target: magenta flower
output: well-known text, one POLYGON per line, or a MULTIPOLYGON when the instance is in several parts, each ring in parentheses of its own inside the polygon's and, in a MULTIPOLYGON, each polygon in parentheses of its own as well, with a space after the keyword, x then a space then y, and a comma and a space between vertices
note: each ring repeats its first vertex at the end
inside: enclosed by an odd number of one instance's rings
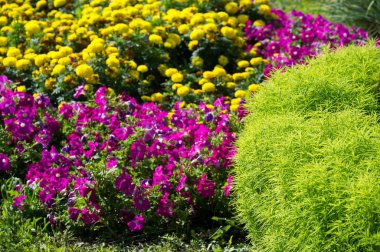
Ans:
POLYGON ((126 197, 132 196, 132 195, 134 191, 135 187, 132 183, 132 179, 129 175, 124 172, 118 176, 115 181, 115 185, 116 189, 124 193, 126 197))
POLYGON ((174 215, 174 211, 173 209, 175 205, 174 203, 170 202, 169 197, 169 193, 164 193, 158 202, 158 206, 156 212, 159 215, 165 218, 168 218, 173 216, 174 215))
POLYGON ((232 176, 229 175, 227 181, 227 185, 223 188, 225 196, 228 197, 230 196, 230 192, 232 187, 233 181, 232 176))
POLYGON ((18 196, 13 199, 13 203, 12 206, 19 209, 19 210, 23 211, 24 209, 23 207, 24 201, 26 198, 26 196, 25 195, 22 195, 18 196))
POLYGON ((0 171, 5 171, 5 172, 9 170, 10 168, 10 164, 8 156, 3 153, 0 153, 0 171))
POLYGON ((207 178, 206 174, 203 174, 199 179, 195 181, 195 185, 196 183, 198 193, 204 198, 206 198, 210 197, 214 195, 214 189, 215 185, 212 180, 207 179, 207 178))
POLYGON ((145 198, 141 195, 138 195, 133 198, 133 206, 137 209, 142 212, 148 210, 150 206, 150 204, 149 200, 145 198))
POLYGON ((142 160, 144 158, 145 154, 145 153, 147 149, 146 145, 141 141, 137 141, 131 145, 130 152, 130 157, 134 158, 132 159, 142 160))
POLYGON ((185 188, 187 178, 184 174, 184 176, 181 176, 181 177, 178 184, 176 188, 176 191, 179 192, 183 189, 185 188))
POLYGON ((145 225, 145 219, 140 215, 138 215, 134 217, 133 220, 129 221, 127 224, 129 228, 130 231, 133 232, 142 230, 144 223, 145 225))

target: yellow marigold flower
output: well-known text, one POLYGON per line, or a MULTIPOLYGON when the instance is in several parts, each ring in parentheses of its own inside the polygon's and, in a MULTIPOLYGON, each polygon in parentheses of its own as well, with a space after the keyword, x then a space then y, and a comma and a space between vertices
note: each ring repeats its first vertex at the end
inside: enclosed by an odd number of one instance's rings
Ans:
POLYGON ((254 92, 259 90, 261 87, 260 85, 256 84, 252 84, 250 85, 249 85, 248 89, 250 92, 254 92))
POLYGON ((213 71, 212 71, 216 78, 217 77, 222 77, 226 75, 227 73, 225 69, 221 67, 215 67, 213 71))
POLYGON ((206 104, 206 107, 210 109, 214 109, 215 107, 211 104, 206 104))
POLYGON ((64 71, 65 69, 65 65, 58 64, 53 68, 52 73, 52 75, 58 75, 64 71))
POLYGON ((72 33, 73 34, 69 34, 67 38, 68 40, 72 42, 77 40, 78 36, 76 34, 72 33))
POLYGON ((176 45, 174 41, 168 40, 166 42, 165 40, 164 47, 167 48, 171 49, 175 48, 176 45))
POLYGON ((96 43, 92 42, 87 48, 88 51, 92 53, 99 53, 103 51, 104 45, 105 44, 94 42, 96 43))
POLYGON ((184 108, 186 104, 185 100, 184 102, 183 100, 179 105, 180 108, 184 108))
POLYGON ((167 77, 171 77, 173 74, 178 73, 178 70, 175 68, 169 68, 165 70, 165 74, 167 77))
POLYGON ((193 40, 189 42, 188 46, 189 50, 193 51, 198 45, 199 44, 198 40, 193 40))
POLYGON ((204 18, 202 13, 195 13, 197 14, 193 15, 190 21, 190 24, 193 26, 195 26, 199 24, 204 23, 205 19, 206 18, 204 18))
POLYGON ((249 16, 244 14, 240 14, 242 15, 239 15, 237 19, 239 20, 237 21, 241 24, 245 24, 249 19, 249 16))
POLYGON ((149 37, 149 41, 154 44, 162 44, 163 42, 163 41, 162 37, 156 34, 151 34, 149 37))
POLYGON ((260 19, 261 20, 255 20, 253 23, 253 25, 258 27, 266 25, 265 24, 265 22, 264 21, 260 19))
POLYGON ((204 25, 204 28, 206 32, 210 33, 214 32, 214 33, 218 31, 218 28, 216 24, 214 23, 208 23, 204 25))
POLYGON ((129 72, 132 77, 133 78, 137 80, 140 78, 140 73, 139 72, 135 70, 133 70, 129 71, 129 72))
POLYGON ((144 73, 148 71, 148 67, 145 65, 140 65, 137 67, 137 71, 143 73, 144 73))
POLYGON ((201 57, 197 56, 193 58, 192 61, 192 65, 193 65, 197 67, 202 67, 204 63, 204 61, 201 57))
POLYGON ((114 26, 114 30, 120 34, 124 33, 128 33, 129 30, 128 25, 127 25, 123 23, 119 23, 114 26))
POLYGON ((244 79, 242 74, 240 73, 234 73, 232 76, 233 80, 236 81, 244 79))
POLYGON ((71 61, 69 57, 62 57, 64 58, 60 58, 58 61, 58 64, 64 65, 65 66, 69 64, 70 64, 71 61))
POLYGON ((0 19, 0 26, 5 26, 8 22, 8 20, 6 16, 1 16, 0 19))
POLYGON ((56 80, 52 78, 48 78, 45 82, 45 88, 49 90, 52 90, 54 87, 55 81, 56 80))
POLYGON ((225 56, 224 55, 220 55, 218 59, 218 63, 223 66, 225 66, 229 63, 229 59, 225 56))
POLYGON ((76 73, 79 77, 86 78, 90 78, 94 73, 92 67, 86 64, 81 64, 83 65, 79 65, 76 69, 76 73))
POLYGON ((16 89, 17 92, 26 92, 26 88, 23 84, 22 86, 17 86, 16 89))
POLYGON ((112 67, 116 67, 116 68, 120 66, 120 62, 119 59, 118 59, 115 57, 109 57, 106 61, 107 66, 111 68, 112 67))
POLYGON ((28 69, 30 64, 30 60, 26 59, 22 59, 18 60, 16 64, 16 68, 20 70, 26 70, 28 69))
POLYGON ((29 22, 24 25, 25 31, 31 35, 33 35, 41 31, 40 27, 37 22, 33 21, 31 21, 29 22))
POLYGON ((185 24, 181 24, 183 25, 178 26, 178 32, 181 34, 187 34, 189 31, 190 30, 189 25, 185 24))
POLYGON ((238 12, 238 8, 239 8, 237 3, 233 2, 230 2, 226 4, 225 7, 226 12, 232 14, 236 14, 238 12))
POLYGON ((209 82, 209 80, 204 78, 201 79, 197 82, 199 83, 197 84, 202 85, 208 82, 209 82))
POLYGON ((219 12, 218 11, 217 16, 220 21, 227 21, 229 17, 229 15, 225 12, 219 12))
POLYGON ((173 33, 169 33, 168 36, 168 40, 172 41, 176 44, 174 45, 180 45, 181 43, 181 36, 180 36, 177 34, 173 33))
POLYGON ((211 71, 206 71, 204 72, 203 73, 203 78, 210 79, 215 78, 215 73, 211 71))
POLYGON ((141 96, 141 99, 144 101, 151 101, 151 97, 147 96, 141 96))
POLYGON ((128 62, 128 66, 132 69, 136 69, 137 67, 137 63, 135 61, 131 60, 129 61, 128 62))
POLYGON ((115 92, 114 89, 113 89, 109 87, 108 86, 106 93, 111 96, 115 96, 115 92))
POLYGON ((118 48, 111 46, 110 46, 106 48, 106 53, 108 56, 112 54, 117 54, 117 55, 119 54, 118 49, 118 48))
POLYGON ((206 83, 202 85, 202 90, 205 92, 214 92, 216 89, 215 85, 213 83, 209 82, 206 83))
POLYGON ((263 58, 261 57, 254 57, 256 58, 252 58, 250 61, 250 64, 253 66, 257 66, 261 64, 263 62, 263 58))
POLYGON ((172 86, 172 90, 176 90, 184 85, 181 84, 179 83, 174 83, 172 86))
POLYGON ((226 26, 225 26, 221 28, 221 32, 223 36, 231 40, 233 40, 237 35, 237 31, 234 29, 230 27, 226 26))
POLYGON ((245 95, 246 91, 242 90, 237 90, 234 95, 235 97, 239 98, 243 98, 245 95))
POLYGON ((66 0, 54 0, 54 4, 53 2, 55 8, 59 8, 64 6, 66 4, 66 0))
POLYGON ((182 82, 184 77, 181 73, 177 72, 178 73, 173 73, 175 74, 171 75, 171 80, 174 82, 178 82, 176 83, 181 82, 182 82))
POLYGON ((8 57, 10 57, 21 58, 22 56, 20 49, 19 49, 15 47, 11 47, 8 49, 7 56, 8 57))
POLYGON ((228 21, 227 19, 227 24, 232 27, 237 27, 239 23, 238 19, 235 17, 229 17, 228 21))
POLYGON ((233 82, 227 82, 226 87, 229 89, 234 89, 236 86, 237 85, 233 82))
POLYGON ((167 66, 164 64, 160 64, 157 68, 161 75, 165 76, 165 71, 167 70, 167 66))
POLYGON ((249 62, 245 60, 242 60, 237 63, 237 64, 239 68, 245 68, 249 66, 249 62))
POLYGON ((41 0, 37 2, 36 5, 36 9, 39 10, 44 7, 47 6, 47 2, 45 0, 41 0))
POLYGON ((233 111, 237 111, 237 110, 239 106, 238 104, 232 104, 234 105, 230 105, 230 110, 233 111))
POLYGON ((1 36, 0 39, 0 46, 6 46, 8 41, 7 37, 5 37, 1 36))
POLYGON ((177 89, 177 95, 181 96, 179 97, 184 97, 189 94, 190 90, 189 87, 185 86, 183 86, 177 89))
POLYGON ((34 60, 35 65, 38 67, 42 66, 44 64, 49 61, 49 57, 45 54, 39 54, 41 55, 37 55, 34 60))
POLYGON ((204 38, 205 34, 206 33, 202 30, 200 29, 197 29, 193 30, 190 34, 190 39, 193 40, 199 40, 203 38, 204 38))
POLYGON ((161 102, 163 101, 163 97, 164 97, 162 93, 158 92, 159 93, 155 93, 151 95, 151 101, 156 102, 161 102))
POLYGON ((3 64, 6 68, 7 67, 15 66, 17 62, 17 58, 13 57, 7 57, 3 59, 3 64))
POLYGON ((269 5, 265 4, 263 4, 259 6, 259 13, 260 13, 264 15, 269 15, 271 13, 271 9, 269 5))
POLYGON ((231 103, 232 105, 236 105, 237 104, 238 106, 239 102, 240 104, 241 98, 233 98, 235 99, 231 99, 231 103))
POLYGON ((269 0, 254 0, 254 4, 258 5, 259 4, 268 4, 269 2, 269 0))
POLYGON ((243 8, 249 8, 253 5, 252 0, 240 0, 240 7, 243 8))
POLYGON ((196 95, 200 95, 204 92, 200 89, 196 89, 192 91, 194 92, 193 93, 196 95))

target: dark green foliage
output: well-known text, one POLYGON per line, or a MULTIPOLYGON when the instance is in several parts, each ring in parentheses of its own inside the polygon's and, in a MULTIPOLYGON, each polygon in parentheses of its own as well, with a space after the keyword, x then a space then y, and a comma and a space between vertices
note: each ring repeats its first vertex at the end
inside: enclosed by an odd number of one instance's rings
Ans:
POLYGON ((328 52, 306 65, 289 69, 284 73, 277 72, 258 94, 247 102, 250 114, 246 119, 245 127, 237 143, 235 187, 239 217, 245 224, 253 244, 260 251, 380 251, 380 137, 378 88, 380 84, 380 49, 372 45, 339 49, 336 53, 328 52))

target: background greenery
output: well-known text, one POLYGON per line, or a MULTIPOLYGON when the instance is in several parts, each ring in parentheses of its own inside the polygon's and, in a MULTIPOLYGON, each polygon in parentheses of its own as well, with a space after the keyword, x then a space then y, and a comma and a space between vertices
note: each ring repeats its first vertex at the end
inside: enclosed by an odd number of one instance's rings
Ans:
POLYGON ((275 7, 283 10, 290 11, 294 9, 302 11, 305 13, 309 13, 316 15, 320 14, 330 21, 338 23, 343 23, 349 26, 353 25, 361 28, 368 32, 371 37, 379 37, 380 33, 380 0, 322 0, 318 1, 308 0, 273 0, 272 2, 275 7))

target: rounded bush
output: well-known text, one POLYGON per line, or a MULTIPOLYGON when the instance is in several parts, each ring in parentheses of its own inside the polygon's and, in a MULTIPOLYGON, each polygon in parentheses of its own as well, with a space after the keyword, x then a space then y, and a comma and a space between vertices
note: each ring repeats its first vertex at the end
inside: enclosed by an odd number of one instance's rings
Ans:
POLYGON ((380 247, 380 201, 378 196, 380 192, 380 137, 378 88, 380 84, 380 50, 371 44, 359 47, 352 46, 332 52, 327 52, 318 58, 311 60, 307 66, 299 66, 289 69, 284 73, 276 72, 271 80, 265 83, 261 91, 248 101, 249 114, 246 118, 246 124, 237 142, 237 154, 235 158, 235 191, 239 218, 244 223, 253 244, 260 251, 378 251, 380 247))

